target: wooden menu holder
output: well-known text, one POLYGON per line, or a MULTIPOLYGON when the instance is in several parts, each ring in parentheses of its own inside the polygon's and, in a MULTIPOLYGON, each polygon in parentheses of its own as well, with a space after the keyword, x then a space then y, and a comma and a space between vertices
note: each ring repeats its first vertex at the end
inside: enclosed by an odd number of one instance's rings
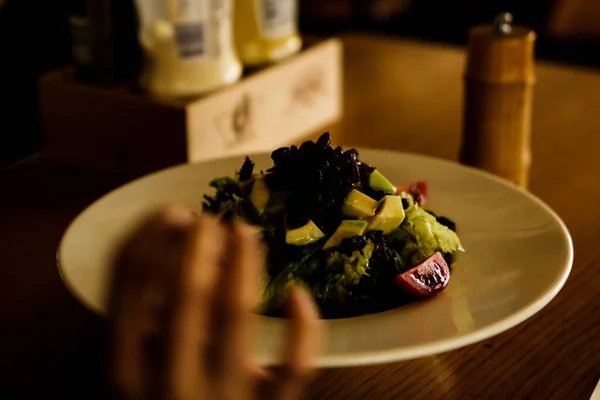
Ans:
POLYGON ((342 114, 341 59, 342 48, 340 39, 330 39, 310 47, 285 61, 249 75, 235 84, 195 100, 185 101, 159 100, 144 94, 135 93, 126 86, 92 86, 75 81, 69 69, 62 69, 51 72, 42 77, 39 83, 39 99, 44 141, 42 155, 48 159, 82 167, 98 169, 119 173, 131 178, 180 163, 203 161, 222 157, 271 150, 279 146, 288 145, 336 121, 342 114))

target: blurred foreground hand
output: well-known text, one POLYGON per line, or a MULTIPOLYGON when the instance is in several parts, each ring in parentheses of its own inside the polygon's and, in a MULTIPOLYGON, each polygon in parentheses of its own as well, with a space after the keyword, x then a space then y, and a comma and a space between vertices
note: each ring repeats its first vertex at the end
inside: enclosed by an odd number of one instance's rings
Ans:
POLYGON ((259 281, 264 267, 256 231, 242 224, 225 226, 212 216, 205 214, 198 217, 184 208, 170 207, 150 217, 124 244, 115 262, 110 308, 111 336, 111 352, 110 375, 117 399, 199 400, 299 399, 312 371, 312 365, 318 350, 319 336, 318 314, 309 294, 301 288, 294 288, 290 293, 288 304, 289 320, 289 340, 283 366, 268 371, 260 369, 252 359, 253 310, 259 297, 259 281))

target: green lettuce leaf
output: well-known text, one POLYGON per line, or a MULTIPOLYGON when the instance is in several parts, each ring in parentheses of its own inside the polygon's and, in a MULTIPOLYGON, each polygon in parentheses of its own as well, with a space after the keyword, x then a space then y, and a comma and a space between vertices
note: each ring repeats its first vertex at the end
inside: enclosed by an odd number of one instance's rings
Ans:
POLYGON ((354 251, 350 256, 335 251, 330 253, 325 260, 325 277, 324 284, 313 287, 313 295, 318 299, 320 303, 325 305, 329 308, 338 308, 343 309, 349 306, 348 292, 354 289, 359 283, 364 276, 368 276, 369 266, 369 262, 373 254, 374 248, 374 244, 369 240, 363 249, 354 251))
POLYGON ((411 264, 416 265, 438 251, 451 254, 457 251, 464 251, 460 241, 456 233, 438 222, 435 217, 415 203, 405 210, 406 216, 401 227, 412 239, 415 245, 411 245, 409 241, 400 255, 407 256, 409 252, 413 253, 411 259, 411 264))
POLYGON ((209 182, 209 186, 215 188, 215 196, 210 196, 204 195, 203 208, 206 210, 222 216, 226 220, 240 218, 243 214, 242 200, 243 200, 240 186, 238 181, 231 177, 220 177, 214 179, 209 182))
POLYGON ((297 259, 288 261, 283 269, 276 275, 271 277, 265 276, 263 282, 264 287, 260 303, 263 310, 267 313, 275 313, 281 311, 285 303, 289 289, 293 284, 307 285, 316 271, 321 261, 320 252, 323 243, 317 243, 317 244, 303 248, 301 254, 297 259))
POLYGON ((237 180, 231 177, 225 176, 226 177, 221 177, 215 178, 209 182, 209 186, 214 188, 219 192, 227 192, 227 189, 228 185, 238 185, 239 183, 237 180))

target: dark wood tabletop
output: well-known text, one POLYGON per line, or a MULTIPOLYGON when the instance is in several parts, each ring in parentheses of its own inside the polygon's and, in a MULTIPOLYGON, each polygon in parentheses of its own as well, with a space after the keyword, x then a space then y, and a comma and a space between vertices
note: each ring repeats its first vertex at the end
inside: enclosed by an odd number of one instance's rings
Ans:
MULTIPOLYGON (((600 375, 600 204, 600 72, 543 63, 538 65, 533 122, 533 162, 530 189, 560 215, 572 234, 576 260, 566 286, 550 304, 531 319, 491 339, 441 355, 392 364, 321 371, 307 393, 307 399, 588 399, 600 375)), ((36 157, 0 173, 0 399, 11 398, 94 399, 102 396, 105 323, 78 303, 65 289, 56 270, 55 255, 58 242, 71 220, 95 199, 125 182, 117 176, 50 164, 36 157)), ((461 49, 397 40, 353 36, 345 38, 345 107, 343 120, 331 128, 336 143, 401 150, 457 159, 461 126, 462 75, 464 55, 461 49)))

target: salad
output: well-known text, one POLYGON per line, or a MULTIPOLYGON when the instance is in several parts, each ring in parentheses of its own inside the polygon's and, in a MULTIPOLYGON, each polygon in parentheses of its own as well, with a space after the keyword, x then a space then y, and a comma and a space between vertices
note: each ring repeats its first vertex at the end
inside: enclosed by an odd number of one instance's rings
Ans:
POLYGON ((266 270, 260 313, 272 316, 281 316, 290 284, 302 284, 311 292, 324 318, 341 318, 384 311, 414 300, 433 296, 445 289, 450 279, 450 268, 455 252, 463 250, 453 221, 427 211, 427 186, 425 181, 397 187, 376 168, 361 161, 355 149, 344 150, 340 147, 332 148, 330 134, 325 132, 316 142, 308 141, 301 145, 279 148, 272 153, 273 166, 265 172, 254 172, 254 163, 248 156, 234 176, 214 178, 209 185, 216 190, 213 196, 204 195, 203 210, 220 215, 224 220, 242 219, 256 227, 267 248, 266 270))

